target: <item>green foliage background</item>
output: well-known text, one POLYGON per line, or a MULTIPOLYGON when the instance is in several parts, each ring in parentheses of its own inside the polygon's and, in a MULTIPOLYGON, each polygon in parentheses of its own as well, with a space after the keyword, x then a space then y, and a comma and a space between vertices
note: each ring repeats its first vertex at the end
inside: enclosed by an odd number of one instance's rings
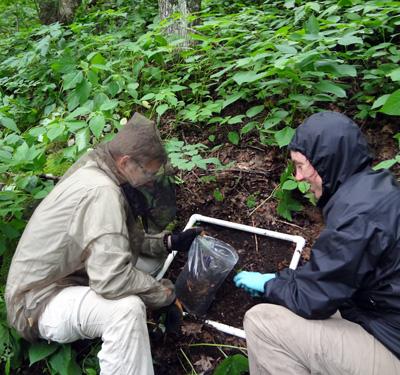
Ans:
MULTIPOLYGON (((229 1, 203 0, 200 14, 193 15, 198 21, 191 35, 193 42, 190 48, 181 49, 179 40, 167 37, 157 15, 156 2, 138 1, 84 1, 71 25, 39 25, 35 2, 0 0, 0 43, 0 215, 2 223, 0 229, 0 285, 3 293, 9 263, 30 211, 52 189, 54 182, 42 176, 46 174, 61 175, 79 156, 101 141, 109 139, 136 110, 159 121, 163 116, 173 120, 176 128, 198 126, 213 143, 218 133, 222 131, 233 145, 240 145, 251 133, 263 144, 281 147, 287 146, 300 120, 320 109, 330 108, 345 111, 360 120, 400 116, 400 1, 327 0, 316 2, 294 1, 229 1), (237 113, 233 109, 239 102, 244 109, 237 113)), ((3 299, 0 303, 0 361, 6 373, 24 364, 44 363, 50 373, 96 373, 96 367, 90 356, 78 366, 71 346, 28 346, 7 326, 3 299)), ((183 170, 195 168, 222 167, 218 159, 208 157, 209 150, 202 144, 188 145, 175 138, 166 142, 174 165, 183 170)), ((281 185, 274 195, 279 201, 278 212, 288 220, 292 212, 302 208, 289 194, 294 188, 306 193, 307 187, 294 181, 289 166, 281 178, 281 185)), ((399 155, 379 167, 389 167, 400 161, 399 155)))

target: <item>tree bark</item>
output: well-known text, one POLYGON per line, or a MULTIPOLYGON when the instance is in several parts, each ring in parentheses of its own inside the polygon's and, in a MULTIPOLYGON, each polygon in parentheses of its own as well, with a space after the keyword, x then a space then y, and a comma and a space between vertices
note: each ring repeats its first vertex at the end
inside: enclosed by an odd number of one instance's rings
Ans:
POLYGON ((39 10, 39 16, 41 23, 45 24, 49 24, 53 23, 58 22, 65 24, 72 22, 75 12, 76 8, 81 4, 81 0, 40 0, 38 4, 39 10))
POLYGON ((183 39, 181 46, 183 48, 188 47, 191 43, 188 35, 191 31, 191 27, 197 22, 189 22, 188 17, 192 14, 199 11, 201 7, 201 0, 158 0, 159 8, 159 14, 161 21, 170 17, 174 14, 179 14, 179 18, 169 21, 168 25, 165 29, 168 35, 176 38, 183 39))

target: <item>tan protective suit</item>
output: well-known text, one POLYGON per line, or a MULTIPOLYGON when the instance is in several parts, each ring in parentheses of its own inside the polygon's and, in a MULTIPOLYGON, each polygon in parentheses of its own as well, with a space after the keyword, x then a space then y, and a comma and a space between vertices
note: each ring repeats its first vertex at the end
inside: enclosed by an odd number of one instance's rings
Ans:
MULTIPOLYGON (((77 285, 87 285, 98 294, 107 299, 117 299, 131 295, 138 295, 148 308, 156 308, 170 304, 175 298, 173 284, 168 280, 156 281, 152 276, 135 268, 139 254, 164 259, 168 256, 163 241, 164 233, 149 236, 143 231, 140 220, 133 218, 127 202, 119 186, 121 182, 105 143, 76 162, 47 197, 40 204, 31 218, 20 240, 9 271, 5 294, 9 323, 26 339, 31 341, 38 338, 37 322, 48 301, 65 287, 77 285)), ((131 121, 149 121, 140 115, 135 115, 131 121)))

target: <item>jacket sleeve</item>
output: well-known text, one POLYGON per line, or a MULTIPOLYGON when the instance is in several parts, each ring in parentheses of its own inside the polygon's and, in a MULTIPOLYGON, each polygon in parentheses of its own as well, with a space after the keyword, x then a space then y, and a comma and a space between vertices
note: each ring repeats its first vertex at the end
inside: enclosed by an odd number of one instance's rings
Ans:
POLYGON ((377 246, 381 248, 385 240, 384 235, 372 222, 361 215, 357 215, 347 219, 334 227, 328 227, 323 231, 313 247, 310 261, 296 270, 286 269, 278 273, 277 277, 265 284, 265 297, 268 302, 284 306, 300 316, 310 319, 325 319, 335 313, 339 306, 349 300, 362 283, 363 279, 374 269, 379 257, 370 250, 377 246))
POLYGON ((77 207, 69 234, 74 237, 75 241, 79 242, 84 250, 82 256, 89 279, 89 285, 97 293, 109 299, 115 299, 130 295, 138 295, 149 308, 157 308, 171 303, 175 297, 172 283, 166 281, 158 282, 151 276, 135 268, 130 250, 129 239, 126 226, 126 220, 122 196, 118 190, 108 187, 100 187, 90 191, 77 207))
POLYGON ((174 298, 174 289, 172 283, 167 284, 166 281, 160 282, 156 281, 152 276, 136 268, 132 263, 132 256, 129 250, 129 242, 125 236, 117 234, 105 234, 90 244, 89 251, 89 255, 86 261, 86 268, 89 278, 89 286, 97 293, 108 299, 114 299, 123 297, 127 295, 138 295, 149 308, 156 308, 170 304, 174 298))

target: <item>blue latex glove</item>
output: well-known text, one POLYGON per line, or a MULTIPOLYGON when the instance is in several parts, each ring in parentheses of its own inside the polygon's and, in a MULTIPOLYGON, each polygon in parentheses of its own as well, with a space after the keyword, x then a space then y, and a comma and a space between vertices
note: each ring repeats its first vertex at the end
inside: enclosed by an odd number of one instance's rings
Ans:
MULTIPOLYGON (((246 291, 251 290, 257 292, 264 293, 264 286, 266 282, 271 280, 271 279, 275 278, 275 274, 271 273, 262 274, 258 272, 254 272, 240 271, 234 278, 235 285, 238 287, 244 288, 246 291)), ((253 292, 249 291, 250 295, 253 292)))

